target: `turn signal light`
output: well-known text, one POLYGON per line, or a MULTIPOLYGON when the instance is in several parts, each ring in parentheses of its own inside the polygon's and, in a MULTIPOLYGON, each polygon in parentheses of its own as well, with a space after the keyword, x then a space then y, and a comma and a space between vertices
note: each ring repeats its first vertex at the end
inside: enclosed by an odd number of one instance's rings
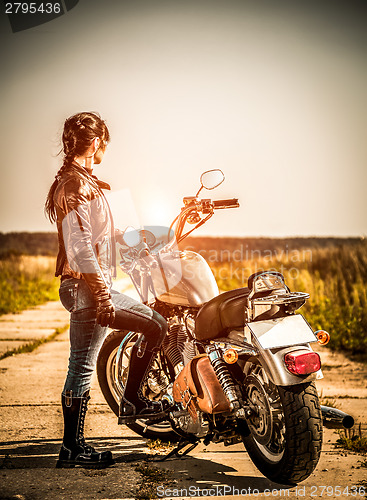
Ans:
POLYGON ((228 349, 223 353, 223 357, 224 361, 228 364, 233 364, 237 362, 238 358, 238 354, 236 350, 231 348, 229 349, 228 349))
POLYGON ((330 340, 330 334, 327 332, 323 330, 318 330, 320 331, 316 331, 315 334, 319 343, 322 345, 326 345, 330 340))
POLYGON ((307 375, 318 371, 321 367, 321 363, 320 356, 316 352, 310 351, 294 351, 296 352, 287 353, 284 358, 285 364, 288 370, 292 373, 296 375, 307 375))

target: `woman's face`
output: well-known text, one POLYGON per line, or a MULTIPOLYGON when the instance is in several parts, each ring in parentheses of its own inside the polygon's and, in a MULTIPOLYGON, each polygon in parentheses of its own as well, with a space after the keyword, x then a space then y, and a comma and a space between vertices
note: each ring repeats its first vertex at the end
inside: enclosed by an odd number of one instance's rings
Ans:
POLYGON ((107 146, 107 142, 102 139, 98 148, 94 155, 94 164, 99 164, 101 163, 107 146))

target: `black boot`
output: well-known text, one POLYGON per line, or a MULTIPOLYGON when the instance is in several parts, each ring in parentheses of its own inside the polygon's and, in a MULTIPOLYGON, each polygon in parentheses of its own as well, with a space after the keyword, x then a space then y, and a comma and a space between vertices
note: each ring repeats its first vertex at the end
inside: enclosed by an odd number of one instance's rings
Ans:
POLYGON ((148 373, 156 351, 150 349, 146 341, 138 341, 132 348, 128 375, 123 396, 120 403, 119 411, 118 424, 132 423, 137 419, 158 419, 166 415, 161 402, 152 401, 144 397, 141 390, 141 385, 148 373))
POLYGON ((85 392, 82 397, 72 397, 72 391, 67 391, 67 395, 62 395, 62 405, 64 420, 64 432, 63 443, 59 454, 59 458, 56 465, 57 468, 71 468, 79 465, 88 468, 104 468, 114 463, 111 452, 107 451, 99 453, 92 447, 85 442, 84 435, 84 422, 89 398, 89 391, 85 392))

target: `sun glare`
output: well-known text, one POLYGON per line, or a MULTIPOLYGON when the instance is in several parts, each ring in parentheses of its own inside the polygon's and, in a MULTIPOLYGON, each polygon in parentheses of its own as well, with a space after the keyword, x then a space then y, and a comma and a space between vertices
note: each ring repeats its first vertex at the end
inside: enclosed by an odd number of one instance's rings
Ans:
POLYGON ((149 207, 144 207, 143 211, 143 215, 144 225, 148 224, 152 225, 156 225, 169 227, 175 215, 172 212, 172 207, 169 207, 169 205, 161 200, 158 202, 154 202, 149 205, 149 207))

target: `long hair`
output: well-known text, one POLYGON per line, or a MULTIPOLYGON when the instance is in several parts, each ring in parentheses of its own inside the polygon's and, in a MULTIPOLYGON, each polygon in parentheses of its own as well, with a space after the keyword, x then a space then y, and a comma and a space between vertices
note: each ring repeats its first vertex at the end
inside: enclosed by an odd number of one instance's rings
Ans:
POLYGON ((54 194, 62 174, 69 168, 76 156, 84 155, 94 139, 94 138, 99 137, 107 143, 110 139, 110 135, 107 127, 105 123, 97 113, 86 112, 82 112, 69 117, 65 122, 62 137, 62 143, 63 145, 62 152, 64 156, 62 166, 57 173, 48 193, 45 204, 45 213, 52 223, 56 221, 56 211, 54 201, 54 194))

